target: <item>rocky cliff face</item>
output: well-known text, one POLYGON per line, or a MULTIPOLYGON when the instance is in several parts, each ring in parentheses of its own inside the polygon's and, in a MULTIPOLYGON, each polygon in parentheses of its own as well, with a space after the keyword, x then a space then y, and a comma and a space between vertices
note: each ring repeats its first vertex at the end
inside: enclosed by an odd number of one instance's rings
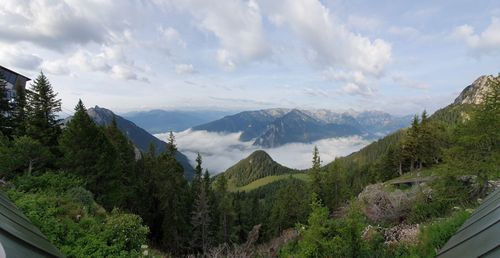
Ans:
POLYGON ((483 99, 483 95, 489 90, 488 83, 489 80, 500 80, 500 76, 496 77, 491 75, 486 76, 482 76, 475 80, 471 85, 467 86, 455 100, 453 104, 457 105, 462 104, 480 104, 483 99))

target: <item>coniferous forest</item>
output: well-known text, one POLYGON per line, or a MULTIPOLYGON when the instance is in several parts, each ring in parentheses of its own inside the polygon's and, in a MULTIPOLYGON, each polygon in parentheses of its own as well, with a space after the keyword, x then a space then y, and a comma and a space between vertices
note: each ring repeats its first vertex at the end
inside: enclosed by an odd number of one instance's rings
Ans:
MULTIPOLYGON (((17 89, 15 106, 1 99, 0 170, 1 188, 54 245, 69 257, 155 257, 168 256, 235 257, 432 257, 469 215, 469 210, 477 207, 479 199, 487 195, 500 175, 500 87, 498 77, 487 82, 490 88, 481 104, 465 106, 451 105, 431 115, 424 111, 413 119, 410 127, 396 132, 371 144, 359 151, 322 166, 320 149, 314 147, 307 181, 290 176, 286 179, 275 181, 250 191, 230 191, 225 173, 212 177, 203 166, 203 157, 198 154, 193 180, 185 179, 183 168, 175 157, 177 150, 174 134, 170 133, 165 152, 157 153, 153 145, 145 152, 140 152, 118 128, 115 120, 108 126, 97 126, 89 116, 82 100, 76 103, 73 117, 63 124, 56 114, 61 110, 61 101, 44 74, 40 73, 27 90, 17 89), (411 240, 398 239, 388 240, 388 233, 392 228, 421 224, 411 240), (420 187, 398 185, 395 180, 410 178, 434 178, 420 187), (394 193, 403 194, 398 204, 391 202, 394 193)), ((0 87, 0 95, 5 95, 5 82, 0 87)))

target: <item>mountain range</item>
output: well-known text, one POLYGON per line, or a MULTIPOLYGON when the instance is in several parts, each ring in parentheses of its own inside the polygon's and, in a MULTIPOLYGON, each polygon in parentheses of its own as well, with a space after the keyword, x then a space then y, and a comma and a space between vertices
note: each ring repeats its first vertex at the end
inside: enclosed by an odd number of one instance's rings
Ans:
POLYGON ((197 126, 193 127, 192 130, 203 130, 211 132, 223 132, 232 133, 241 132, 240 140, 245 141, 254 141, 254 145, 266 148, 277 147, 289 143, 296 142, 307 143, 327 138, 351 136, 357 135, 372 139, 378 138, 398 129, 408 126, 411 120, 412 116, 394 116, 384 112, 376 111, 354 112, 336 112, 324 109, 318 110, 308 110, 294 109, 277 108, 252 111, 245 111, 234 115, 226 116, 218 120, 197 126))
POLYGON ((234 114, 233 112, 225 111, 188 111, 166 110, 154 109, 156 110, 142 111, 138 111, 122 114, 122 117, 129 120, 152 134, 162 133, 172 131, 176 132, 185 130, 194 126, 210 122, 221 118, 230 114, 234 114))
MULTIPOLYGON (((150 144, 154 144, 156 148, 156 153, 160 153, 166 150, 167 143, 157 138, 132 122, 118 115, 114 114, 111 110, 97 106, 96 106, 87 110, 88 115, 92 118, 95 123, 102 126, 109 125, 115 117, 118 128, 134 145, 138 149, 143 152, 148 151, 150 144)), ((193 175, 193 168, 190 164, 188 159, 185 155, 178 151, 176 157, 183 167, 186 178, 190 179, 193 175)))
MULTIPOLYGON (((224 173, 229 182, 238 187, 244 186, 254 181, 265 177, 296 173, 306 172, 307 171, 294 170, 283 166, 274 161, 265 151, 260 150, 253 153, 249 156, 228 169, 224 173)), ((453 124, 465 118, 470 110, 471 105, 476 105, 482 102, 484 94, 489 89, 486 82, 489 80, 500 80, 500 77, 486 76, 481 76, 470 85, 463 90, 453 103, 437 111, 429 117, 431 119, 438 120, 444 123, 453 124)), ((347 156, 338 158, 338 162, 346 164, 357 164, 361 167, 366 166, 370 166, 387 153, 390 146, 400 142, 405 132, 404 128, 408 126, 402 126, 386 136, 347 156)), ((304 119, 311 117, 322 118, 321 120, 336 121, 350 121, 354 125, 357 120, 363 126, 371 126, 378 131, 388 130, 399 126, 391 127, 391 116, 381 112, 366 112, 350 114, 341 114, 340 118, 336 118, 327 111, 312 114, 304 119)), ((292 110, 287 112, 280 109, 281 112, 272 111, 271 113, 279 116, 280 112, 287 114, 291 112, 293 116, 299 115, 292 110)), ((269 114, 269 110, 247 112, 246 116, 249 117, 248 113, 253 114, 263 112, 269 114)), ((334 162, 324 164, 327 168, 333 166, 334 162)), ((227 123, 229 118, 225 118, 227 123)), ((214 122, 210 126, 214 127, 214 122)))

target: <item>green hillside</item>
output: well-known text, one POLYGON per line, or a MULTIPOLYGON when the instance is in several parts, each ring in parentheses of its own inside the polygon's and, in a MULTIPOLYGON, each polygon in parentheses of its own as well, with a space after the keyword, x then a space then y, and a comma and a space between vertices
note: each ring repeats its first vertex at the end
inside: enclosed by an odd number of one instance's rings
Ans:
POLYGON ((309 181, 309 177, 308 174, 304 173, 294 173, 292 174, 286 174, 273 176, 269 176, 262 178, 256 180, 246 185, 239 187, 238 187, 233 184, 228 184, 228 190, 232 192, 238 192, 236 191, 247 192, 259 188, 278 181, 290 178, 294 178, 307 182, 309 181))
POLYGON ((254 152, 249 156, 226 170, 224 174, 228 181, 228 184, 238 187, 244 186, 258 179, 263 178, 269 176, 273 176, 299 172, 298 171, 281 165, 273 160, 265 151, 259 150, 254 152))

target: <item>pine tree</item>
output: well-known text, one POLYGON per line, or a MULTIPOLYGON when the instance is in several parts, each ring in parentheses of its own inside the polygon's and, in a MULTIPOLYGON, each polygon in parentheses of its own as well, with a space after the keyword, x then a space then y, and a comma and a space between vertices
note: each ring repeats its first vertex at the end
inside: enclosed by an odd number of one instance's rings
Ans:
POLYGON ((419 119, 417 115, 415 115, 412 121, 411 126, 408 130, 406 135, 403 141, 403 146, 405 154, 405 155, 409 157, 410 163, 410 171, 413 171, 419 159, 419 148, 418 144, 419 144, 420 123, 419 119))
POLYGON ((136 180, 135 169, 135 150, 133 144, 128 139, 120 130, 117 124, 116 117, 113 117, 111 124, 105 128, 105 133, 108 139, 113 146, 116 157, 115 164, 113 165, 114 169, 111 173, 115 174, 114 186, 107 192, 108 202, 115 204, 118 207, 131 207, 130 203, 134 197, 132 186, 136 180))
POLYGON ((201 250, 203 254, 206 254, 208 249, 210 245, 210 234, 209 230, 211 221, 210 215, 210 211, 209 200, 207 193, 203 184, 202 184, 198 195, 195 201, 194 208, 192 215, 191 223, 193 227, 193 235, 192 246, 196 249, 201 250))
POLYGON ((167 146, 167 153, 172 156, 175 156, 177 149, 175 141, 175 137, 172 131, 170 131, 169 134, 167 146))
POLYGON ((210 174, 208 170, 206 168, 205 171, 203 178, 203 183, 205 188, 207 192, 210 192, 211 187, 211 183, 210 174))
POLYGON ((61 166, 69 172, 81 176, 86 179, 87 186, 93 193, 97 195, 99 201, 104 201, 105 207, 112 208, 112 202, 103 199, 104 194, 110 189, 116 179, 116 174, 114 169, 116 160, 116 154, 112 145, 106 136, 103 129, 97 127, 87 113, 86 109, 81 100, 78 101, 74 115, 71 120, 66 126, 59 140, 60 145, 60 149, 63 155, 61 162, 61 166))
POLYGON ((60 133, 60 129, 59 120, 56 113, 61 111, 61 100, 57 98, 57 93, 54 92, 48 78, 41 72, 39 76, 35 80, 27 94, 27 116, 28 120, 27 127, 27 134, 34 139, 46 146, 57 146, 57 139, 60 133))
POLYGON ((219 216, 218 223, 216 228, 218 241, 220 243, 229 243, 231 235, 231 229, 233 225, 234 216, 234 212, 232 204, 232 200, 229 195, 227 188, 227 180, 224 174, 222 172, 217 178, 215 182, 215 192, 217 203, 216 211, 217 211, 219 216))
POLYGON ((202 175, 203 171, 202 164, 202 157, 199 152, 198 154, 197 152, 196 164, 194 177, 192 183, 192 190, 193 196, 197 196, 199 194, 200 188, 202 184, 202 175))
POLYGON ((8 136, 12 135, 13 129, 12 108, 7 97, 7 87, 6 89, 7 84, 4 78, 2 73, 0 73, 0 132, 7 136, 8 136))
POLYGON ((310 171, 312 187, 312 191, 321 198, 324 197, 323 195, 321 177, 321 161, 319 153, 317 146, 314 146, 313 152, 312 167, 310 171))

